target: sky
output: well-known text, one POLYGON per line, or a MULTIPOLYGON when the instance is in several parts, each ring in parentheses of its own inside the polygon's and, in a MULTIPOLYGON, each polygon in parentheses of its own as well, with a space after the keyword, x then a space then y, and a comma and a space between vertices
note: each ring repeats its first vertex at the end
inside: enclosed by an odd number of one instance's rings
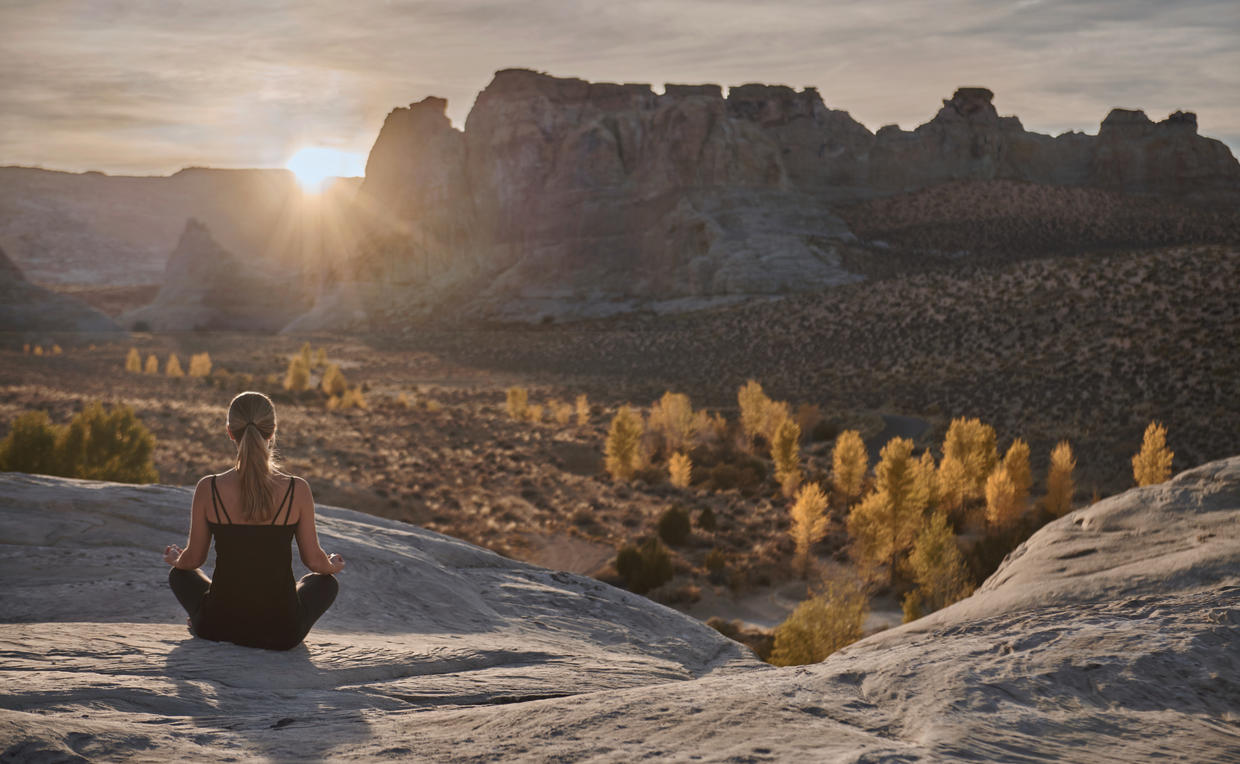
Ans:
POLYGON ((662 83, 773 84, 817 87, 829 107, 846 110, 872 130, 893 122, 908 130, 930 119, 958 86, 989 86, 1000 114, 1019 116, 1027 129, 1054 134, 1073 129, 1093 133, 1111 107, 1142 108, 1155 121, 1178 109, 1197 112, 1200 133, 1223 140, 1240 155, 1240 2, 1233 0, 874 0, 863 2, 792 0, 648 0, 571 2, 555 0, 0 0, 0 165, 26 165, 74 171, 99 170, 114 174, 167 174, 186 166, 281 167, 299 149, 313 145, 366 155, 388 111, 431 95, 446 97, 452 122, 461 127, 476 95, 500 68, 521 67, 596 81, 662 83))

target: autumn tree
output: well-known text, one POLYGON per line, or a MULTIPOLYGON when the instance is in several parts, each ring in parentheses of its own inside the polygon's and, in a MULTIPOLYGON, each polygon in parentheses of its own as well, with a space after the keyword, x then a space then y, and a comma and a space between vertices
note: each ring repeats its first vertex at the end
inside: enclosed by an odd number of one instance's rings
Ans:
POLYGON ((868 458, 865 446, 858 431, 854 430, 846 430, 837 437, 832 453, 832 462, 833 468, 832 479, 834 488, 843 503, 847 503, 860 496, 868 466, 868 458))
POLYGON ((640 466, 641 459, 640 452, 644 427, 641 414, 627 406, 622 406, 613 417, 605 445, 605 467, 615 480, 628 480, 640 466))
POLYGON ((285 389, 295 393, 304 391, 309 387, 310 373, 308 362, 302 354, 296 354, 290 358, 283 384, 285 389))
POLYGON ((993 530, 1003 531, 1012 527, 1019 518, 1022 508, 1018 501, 1017 488, 1005 466, 998 465, 987 480, 985 490, 987 522, 993 530))
POLYGON ((329 396, 343 396, 349 388, 346 378, 340 370, 338 365, 334 363, 328 363, 324 369, 320 381, 320 387, 321 391, 329 396))
POLYGON ((668 391, 652 405, 648 419, 648 428, 658 435, 664 452, 668 454, 690 447, 694 442, 699 434, 706 426, 706 417, 704 411, 695 416, 689 397, 682 393, 673 393, 668 391))
POLYGON ((907 594, 903 601, 904 619, 905 623, 940 609, 968 595, 972 590, 967 569, 953 532, 944 512, 934 512, 918 534, 909 555, 909 565, 916 588, 907 594))
POLYGON ((964 498, 967 500, 983 498, 986 481, 998 462, 996 433, 993 428, 977 419, 956 418, 950 424, 943 445, 944 459, 950 458, 958 461, 964 470, 965 484, 964 498))
POLYGON ((913 467, 913 483, 914 503, 924 509, 938 506, 939 500, 938 473, 933 454, 927 449, 913 467))
POLYGON ((131 347, 126 357, 125 366, 125 371, 136 374, 142 372, 142 360, 139 351, 135 348, 131 347))
POLYGON ((1028 445, 1022 438, 1016 438, 1005 453, 1002 463, 1014 485, 1016 496, 1016 503, 1023 509, 1027 504, 1032 485, 1032 480, 1030 464, 1030 450, 1028 445))
POLYGON ((185 377, 184 371, 175 352, 169 356, 165 366, 165 375, 169 377, 176 378, 185 377))
POLYGON ((796 545, 796 565, 800 569, 802 577, 807 576, 809 571, 809 552, 813 544, 822 539, 828 529, 827 504, 827 497, 817 483, 809 483, 801 488, 791 509, 791 524, 790 533, 796 545))
POLYGON ((913 441, 903 438, 892 438, 880 453, 880 459, 875 469, 875 490, 851 510, 847 524, 848 531, 853 540, 853 552, 863 566, 871 567, 885 562, 889 567, 889 574, 893 574, 900 555, 909 549, 921 524, 925 507, 914 489, 914 463, 911 457, 913 441))
POLYGON ((676 452, 671 455, 668 462, 669 480, 673 486, 680 488, 687 488, 690 486, 692 474, 692 460, 688 455, 682 452, 676 452))
POLYGON ((849 580, 838 580, 826 584, 809 599, 800 603, 790 616, 776 628, 770 662, 777 666, 803 665, 820 662, 832 653, 860 639, 864 622, 869 613, 868 597, 857 582, 849 580))
POLYGON ((209 353, 204 351, 198 354, 193 354, 190 359, 188 372, 188 376, 193 377, 205 377, 209 376, 211 372, 212 364, 209 353))
POLYGON ((528 397, 528 392, 525 388, 515 386, 507 389, 506 396, 506 410, 510 418, 518 421, 523 420, 527 417, 528 397))
POLYGON ((579 394, 575 401, 575 409, 577 425, 580 427, 585 427, 589 424, 590 410, 587 394, 579 394))
POLYGON ((1166 428, 1159 422, 1151 421, 1144 432, 1142 447, 1139 452, 1132 457, 1132 462, 1134 478, 1138 486, 1147 486, 1165 482, 1170 476, 1174 453, 1166 447, 1166 428))
POLYGON ((1075 489, 1073 474, 1076 464, 1070 444, 1065 440, 1059 442, 1053 449, 1050 456, 1050 464, 1047 477, 1047 495, 1045 499, 1046 509, 1055 516, 1062 516, 1070 510, 1075 489))
POLYGON ((970 482, 964 464, 958 459, 950 455, 945 455, 940 463, 937 475, 938 505, 946 511, 954 513, 962 509, 970 489, 970 482))
POLYGON ((149 354, 145 362, 144 368, 143 370, 145 374, 152 375, 157 375, 159 372, 159 365, 158 358, 153 354, 149 354))
POLYGON ((775 468, 775 477, 780 484, 785 496, 791 496, 802 479, 799 448, 801 431, 799 426, 790 418, 785 418, 776 429, 771 440, 771 453, 775 468))
POLYGON ((740 426, 747 442, 751 442, 754 437, 759 434, 763 426, 766 413, 766 406, 770 403, 770 399, 766 396, 760 383, 751 379, 746 382, 738 391, 738 404, 740 412, 740 426))

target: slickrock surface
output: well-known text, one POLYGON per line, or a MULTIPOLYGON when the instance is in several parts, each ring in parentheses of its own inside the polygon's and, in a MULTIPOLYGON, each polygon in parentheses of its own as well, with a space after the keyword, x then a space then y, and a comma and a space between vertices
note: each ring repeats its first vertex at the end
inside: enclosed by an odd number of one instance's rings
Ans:
POLYGON ((188 492, 181 488, 126 486, 9 474, 0 477, 1 650, 0 750, 6 759, 240 759, 635 760, 642 758, 728 760, 1044 760, 1133 762, 1162 756, 1194 761, 1234 761, 1240 754, 1240 457, 1204 465, 1160 486, 1133 490, 1071 514, 1041 530, 1018 549, 973 597, 921 621, 871 637, 812 667, 767 668, 700 624, 644 600, 584 579, 517 563, 413 527, 330 508, 321 510, 324 546, 349 558, 340 599, 302 649, 280 654, 192 640, 164 583, 158 549, 184 532, 188 492))

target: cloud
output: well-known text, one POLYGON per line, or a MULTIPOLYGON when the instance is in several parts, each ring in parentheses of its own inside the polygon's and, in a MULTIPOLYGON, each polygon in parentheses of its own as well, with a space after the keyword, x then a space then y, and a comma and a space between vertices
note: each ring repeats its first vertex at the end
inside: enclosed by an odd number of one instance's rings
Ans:
POLYGON ((432 94, 449 98, 449 114, 459 126, 495 69, 525 67, 593 80, 643 82, 779 83, 817 86, 830 106, 847 110, 873 129, 890 122, 909 127, 928 120, 957 86, 979 84, 994 89, 999 111, 1020 116, 1026 127, 1052 133, 1072 129, 1092 132, 1112 106, 1144 108, 1155 120, 1176 109, 1197 111, 1201 130, 1240 148, 1240 19, 1231 0, 1190 0, 1173 4, 1154 0, 1029 0, 1001 5, 975 0, 855 2, 703 0, 612 2, 457 0, 358 0, 344 5, 333 0, 166 0, 154 1, 52 0, 0 4, 0 52, 8 70, 0 85, 0 163, 144 173, 170 172, 185 164, 224 166, 279 166, 296 148, 309 143, 365 153, 389 109, 432 94))

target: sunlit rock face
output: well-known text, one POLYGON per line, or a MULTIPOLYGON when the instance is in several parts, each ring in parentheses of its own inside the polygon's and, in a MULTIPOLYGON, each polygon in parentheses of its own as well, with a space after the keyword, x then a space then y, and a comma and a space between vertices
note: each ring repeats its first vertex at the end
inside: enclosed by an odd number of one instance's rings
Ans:
POLYGON ((34 342, 44 342, 43 334, 49 332, 116 333, 121 328, 107 316, 81 301, 54 292, 29 282, 4 251, 0 249, 0 331, 17 333, 34 342))
POLYGON ((158 331, 224 330, 276 332, 312 306, 313 296, 305 287, 298 273, 288 267, 255 257, 241 258, 220 246, 205 225, 191 218, 167 262, 162 286, 152 304, 125 314, 118 319, 125 328, 158 331))
POLYGON ((747 650, 684 615, 596 581, 520 563, 413 526, 341 509, 320 507, 318 528, 324 547, 347 558, 339 597, 301 647, 278 653, 192 639, 167 584, 160 550, 187 533, 190 488, 133 486, 6 473, 0 476, 0 683, 0 756, 7 760, 233 760, 624 761, 654 760, 899 761, 1230 761, 1236 746, 1235 716, 1240 687, 1240 456, 1203 465, 1161 485, 1135 489, 1071 513, 1036 532, 970 597, 921 620, 868 637, 812 666, 777 669, 757 662, 747 650))
POLYGON ((833 205, 966 180, 1003 180, 1103 188, 1121 192, 1192 194, 1200 200, 1240 199, 1240 167, 1223 144, 1197 135, 1193 116, 1178 114, 1159 124, 1110 116, 1097 137, 1071 133, 1055 137, 1025 131, 1017 117, 999 116, 985 87, 960 88, 931 121, 909 132, 890 125, 873 134, 843 111, 828 108, 816 90, 749 84, 723 91, 718 85, 667 85, 661 95, 645 84, 594 83, 515 69, 501 71, 479 95, 461 132, 444 117, 445 101, 433 97, 390 114, 371 154, 363 189, 374 223, 351 277, 383 286, 397 313, 409 316, 445 310, 494 317, 599 314, 638 307, 695 307, 730 298, 808 290, 858 279, 841 265, 854 240, 833 205))

